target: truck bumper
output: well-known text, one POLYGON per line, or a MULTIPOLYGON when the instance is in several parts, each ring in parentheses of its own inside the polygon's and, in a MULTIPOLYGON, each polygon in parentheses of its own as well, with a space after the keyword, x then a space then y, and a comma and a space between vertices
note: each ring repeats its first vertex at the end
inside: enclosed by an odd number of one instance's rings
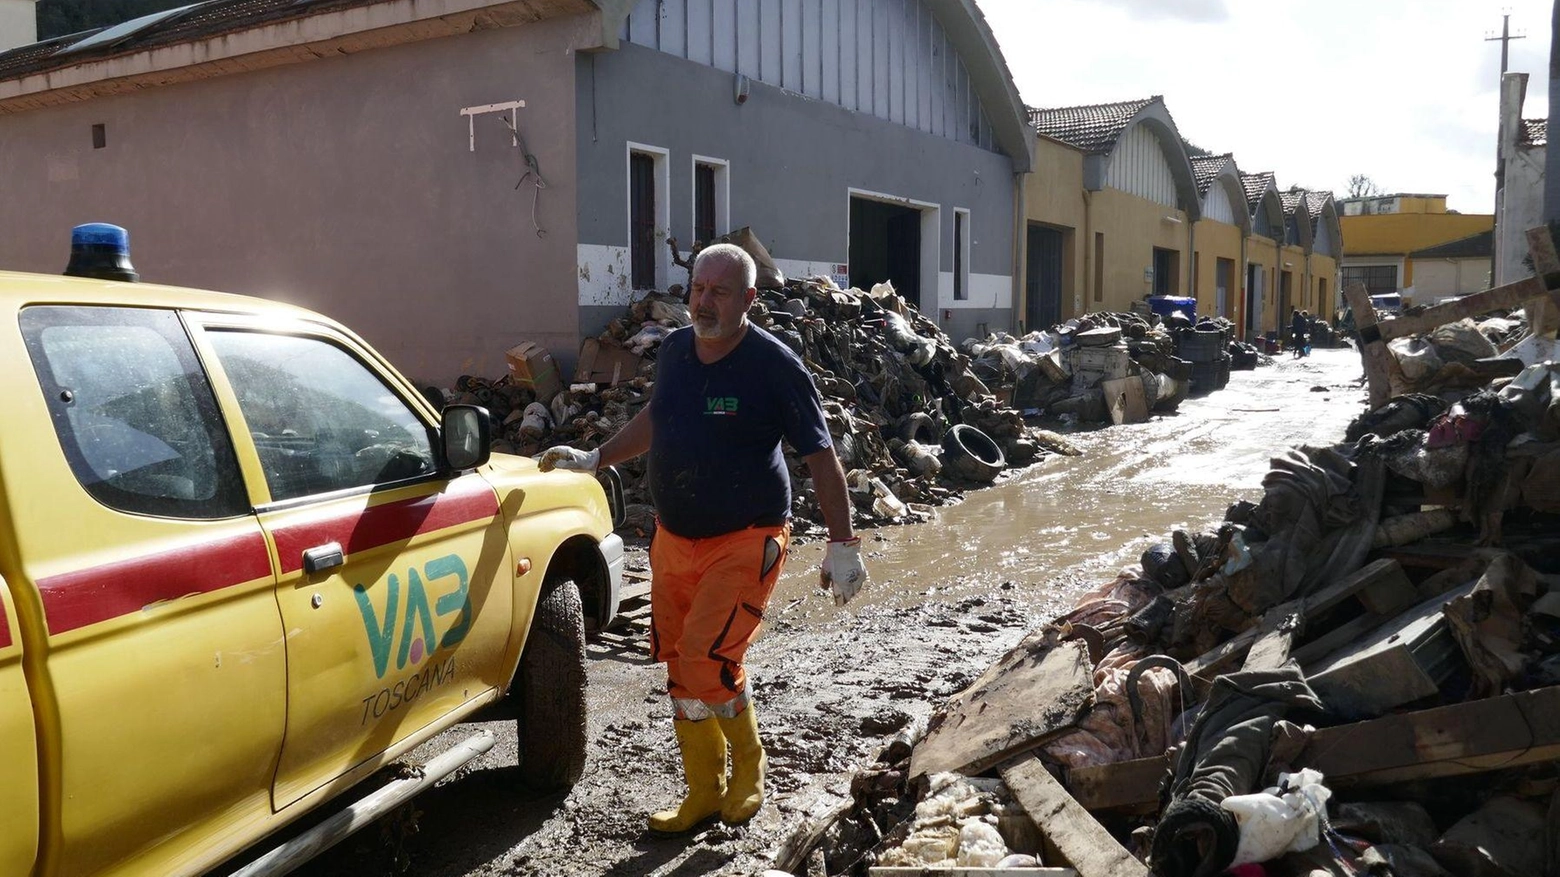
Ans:
POLYGON ((608 574, 608 593, 601 620, 601 628, 606 628, 618 614, 625 567, 625 552, 623 539, 615 533, 610 533, 600 541, 600 552, 608 574))

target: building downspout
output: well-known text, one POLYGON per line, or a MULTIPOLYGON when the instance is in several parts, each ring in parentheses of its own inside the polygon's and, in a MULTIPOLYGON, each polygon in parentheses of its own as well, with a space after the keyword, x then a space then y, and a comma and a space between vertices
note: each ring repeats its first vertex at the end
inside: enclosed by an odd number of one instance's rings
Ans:
POLYGON ((1247 283, 1249 270, 1248 263, 1248 251, 1249 233, 1241 235, 1240 260, 1238 271, 1238 299, 1233 310, 1239 318, 1236 322, 1237 336, 1242 341, 1246 341, 1247 327, 1249 316, 1244 312, 1248 296, 1247 283))
POLYGON ((1187 273, 1189 296, 1195 301, 1199 295, 1196 286, 1197 276, 1197 258, 1195 248, 1195 230, 1196 222, 1190 219, 1188 212, 1187 224, 1188 228, 1188 260, 1187 273))
POLYGON ((1013 210, 1012 292, 1011 301, 1015 304, 1011 325, 1017 325, 1020 335, 1035 328, 1025 325, 1028 312, 1027 289, 1027 207, 1026 174, 1015 172, 1013 176, 1014 193, 1013 210))
POLYGON ((1085 187, 1082 191, 1084 203, 1084 236, 1083 247, 1085 255, 1084 263, 1084 272, 1081 295, 1076 295, 1079 291, 1075 290, 1075 301, 1073 317, 1078 317, 1088 312, 1089 304, 1092 300, 1095 272, 1101 272, 1103 267, 1095 264, 1096 250, 1092 225, 1092 196, 1090 191, 1085 187))

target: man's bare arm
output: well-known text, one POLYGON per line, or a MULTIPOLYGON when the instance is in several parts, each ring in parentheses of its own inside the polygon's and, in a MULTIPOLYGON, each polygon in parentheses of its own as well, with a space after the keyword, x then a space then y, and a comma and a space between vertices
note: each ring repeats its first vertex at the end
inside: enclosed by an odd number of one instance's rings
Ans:
POLYGON ((653 434, 653 426, 650 415, 650 405, 648 404, 617 433, 601 446, 598 467, 603 467, 628 461, 648 452, 653 434))
POLYGON ((816 494, 829 534, 830 541, 844 541, 853 538, 851 504, 847 491, 844 472, 832 447, 808 455, 804 458, 813 480, 816 494))

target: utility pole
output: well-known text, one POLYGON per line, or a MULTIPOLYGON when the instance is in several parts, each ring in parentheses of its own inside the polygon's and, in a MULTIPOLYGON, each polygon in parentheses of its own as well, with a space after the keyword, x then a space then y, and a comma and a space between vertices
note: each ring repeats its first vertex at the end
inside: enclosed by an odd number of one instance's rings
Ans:
MULTIPOLYGON (((1497 122, 1497 148, 1496 152, 1494 228, 1491 240, 1492 250, 1488 288, 1495 286, 1498 269, 1500 229, 1500 207, 1503 200, 1504 176, 1504 153, 1505 145, 1502 138, 1503 126, 1503 119, 1497 122)), ((1512 35, 1509 28, 1510 13, 1503 14, 1503 24, 1500 36, 1487 35, 1484 41, 1501 41, 1500 74, 1497 81, 1497 104, 1502 104, 1503 78, 1508 69, 1509 51, 1510 40, 1526 38, 1524 34, 1512 35)))

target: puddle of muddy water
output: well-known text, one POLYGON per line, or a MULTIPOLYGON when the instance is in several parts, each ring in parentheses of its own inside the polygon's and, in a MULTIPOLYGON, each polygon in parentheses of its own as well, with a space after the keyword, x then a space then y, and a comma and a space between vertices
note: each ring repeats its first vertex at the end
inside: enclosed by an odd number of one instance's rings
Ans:
MULTIPOLYGON (((1311 358, 1233 374, 1226 390, 1184 403, 1176 415, 1069 436, 1085 453, 1080 458, 1052 457, 987 489, 971 491, 961 504, 939 509, 929 524, 882 528, 863 534, 871 582, 858 607, 897 608, 923 600, 931 592, 942 598, 995 590, 1006 583, 1036 602, 1067 601, 1082 575, 1091 583, 1136 560, 1144 547, 1178 527, 1204 528, 1221 520, 1226 506, 1239 499, 1258 500, 1271 457, 1286 446, 1339 442, 1350 419, 1363 408, 1358 354, 1348 349, 1316 351, 1311 358), (1071 570, 1071 581, 1058 579, 1071 570)), ((803 545, 794 551, 772 605, 792 608, 787 620, 826 622, 838 613, 816 589, 821 545, 803 545)))

